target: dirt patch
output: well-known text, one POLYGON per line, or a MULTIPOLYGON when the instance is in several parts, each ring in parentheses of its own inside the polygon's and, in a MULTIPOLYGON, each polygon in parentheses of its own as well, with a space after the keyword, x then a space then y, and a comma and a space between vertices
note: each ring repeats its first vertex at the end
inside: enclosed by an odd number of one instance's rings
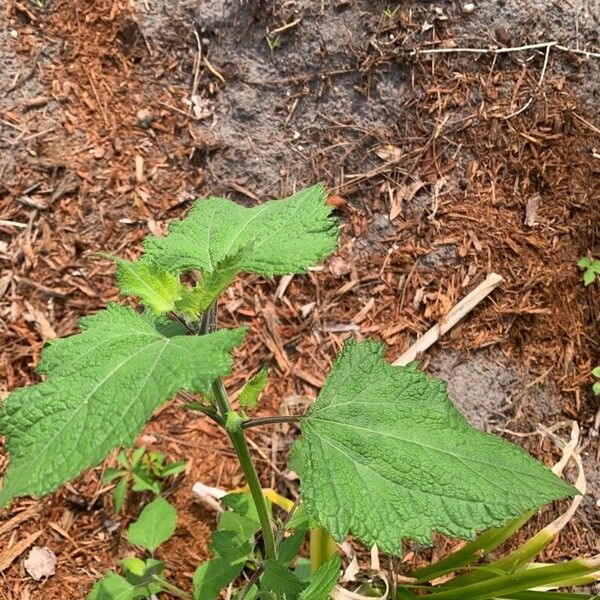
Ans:
MULTIPOLYGON (((591 487, 597 491, 598 404, 590 392, 590 369, 599 359, 600 294, 596 285, 585 290, 575 263, 586 252, 598 255, 600 203, 597 59, 543 48, 503 55, 414 55, 413 49, 522 45, 555 40, 574 48, 597 50, 598 2, 545 3, 477 2, 473 13, 464 14, 461 3, 403 3, 396 9, 383 2, 240 3, 233 1, 119 3, 100 0, 86 3, 55 0, 44 11, 16 3, 4 3, 0 50, 7 66, 0 81, 0 219, 0 296, 2 392, 35 380, 33 368, 45 339, 75 331, 77 319, 117 296, 110 267, 87 253, 98 250, 135 257, 142 236, 163 231, 169 221, 184 214, 196 194, 223 193, 246 203, 287 194, 300 185, 324 179, 332 193, 343 228, 342 248, 321 270, 293 279, 280 299, 274 297, 279 282, 248 276, 237 282, 224 300, 220 318, 224 326, 246 324, 250 327, 248 347, 235 357, 241 373, 227 383, 234 396, 246 375, 269 363, 273 374, 263 409, 279 410, 280 399, 293 394, 314 397, 347 336, 382 338, 394 359, 493 269, 505 276, 505 284, 439 344, 430 367, 449 379, 452 398, 479 426, 528 434, 538 426, 573 418, 580 422, 591 487)), ((29 580, 19 557, 2 576, 0 598, 82 598, 93 582, 129 550, 121 534, 140 509, 144 498, 132 498, 124 514, 116 517, 97 468, 47 499, 18 501, 6 519, 31 508, 32 514, 7 543, 42 529, 37 544, 51 548, 58 558, 57 574, 41 584, 29 580)), ((188 472, 167 491, 181 514, 176 536, 161 554, 182 587, 189 587, 194 567, 208 555, 208 534, 215 516, 195 504, 190 488, 195 480, 230 488, 241 483, 225 440, 198 417, 170 405, 155 418, 140 442, 190 463, 188 472)), ((598 514, 589 509, 544 557, 550 561, 597 550, 598 514)), ((253 433, 264 482, 290 494, 288 483, 270 467, 284 468, 290 435, 276 444, 272 436, 253 433)), ((556 449, 546 439, 511 437, 547 461, 556 459, 556 449)))

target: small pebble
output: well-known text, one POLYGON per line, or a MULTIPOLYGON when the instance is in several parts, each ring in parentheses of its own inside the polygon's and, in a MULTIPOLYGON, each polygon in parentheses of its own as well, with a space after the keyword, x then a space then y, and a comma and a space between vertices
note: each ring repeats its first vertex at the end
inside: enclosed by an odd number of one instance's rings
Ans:
POLYGON ((462 13, 465 14, 471 14, 475 11, 475 7, 474 3, 465 3, 462 7, 462 13))
POLYGON ((155 115, 148 109, 143 108, 143 109, 138 110, 136 116, 139 124, 142 128, 146 129, 150 127, 152 123, 155 119, 155 115))

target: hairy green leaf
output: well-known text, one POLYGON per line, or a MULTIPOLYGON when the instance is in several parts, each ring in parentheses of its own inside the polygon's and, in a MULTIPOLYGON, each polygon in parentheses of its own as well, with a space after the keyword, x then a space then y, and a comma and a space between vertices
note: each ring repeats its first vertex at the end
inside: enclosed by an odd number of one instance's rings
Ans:
POLYGON ((240 259, 240 270, 266 275, 302 273, 334 251, 337 245, 337 221, 330 217, 331 207, 325 203, 326 196, 323 185, 319 184, 303 190, 291 197, 281 201, 269 201, 251 208, 246 208, 226 199, 212 198, 198 201, 185 220, 171 224, 167 237, 150 237, 145 241, 144 246, 147 256, 167 268, 181 272, 193 269, 200 269, 205 273, 217 270, 217 265, 227 258, 247 249, 240 259))
POLYGON ((178 276, 168 271, 160 265, 146 259, 134 261, 129 261, 105 255, 117 264, 116 277, 122 295, 138 297, 155 314, 160 315, 175 310, 176 303, 180 300, 187 289, 180 281, 178 276))
POLYGON ((340 557, 335 553, 311 576, 308 587, 301 592, 299 596, 299 600, 329 600, 339 578, 341 565, 340 557))
POLYGON ((182 389, 197 392, 207 391, 213 380, 230 372, 232 360, 229 352, 244 339, 244 329, 226 330, 203 336, 183 336, 179 323, 157 320, 146 314, 141 315, 129 308, 112 304, 104 311, 81 320, 82 333, 50 343, 43 352, 39 371, 48 374, 47 381, 31 387, 16 390, 6 398, 0 418, 0 433, 7 436, 7 448, 12 458, 0 494, 0 506, 19 494, 39 495, 49 492, 76 476, 85 468, 98 464, 115 446, 131 444, 155 409, 182 389))
POLYGON ((215 266, 215 270, 211 272, 205 271, 193 290, 185 289, 180 300, 176 304, 177 310, 196 318, 208 309, 218 297, 231 283, 241 269, 242 259, 245 253, 243 250, 236 254, 226 257, 215 266))
POLYGON ((222 557, 228 562, 232 564, 236 563, 240 561, 245 561, 252 551, 252 545, 248 538, 242 537, 238 532, 231 530, 218 530, 213 532, 210 547, 212 552, 222 557))
POLYGON ((302 530, 298 530, 281 541, 277 553, 279 561, 285 564, 290 563, 298 554, 305 540, 307 529, 302 530))
POLYGON ((194 600, 215 600, 218 596, 220 591, 231 583, 241 572, 243 568, 243 561, 232 565, 221 557, 216 557, 204 563, 197 568, 193 578, 193 594, 194 600))
POLYGON ((260 528, 260 524, 258 522, 230 511, 226 511, 220 515, 218 526, 219 530, 234 532, 240 539, 251 539, 260 528))
POLYGON ((289 594, 292 598, 307 587, 307 583, 302 581, 285 565, 274 559, 268 559, 265 563, 265 570, 261 582, 261 588, 272 592, 289 594))
MULTIPOLYGON (((257 510, 251 494, 248 492, 237 492, 228 494, 221 499, 221 502, 227 506, 233 512, 257 524, 260 523, 257 510)), ((270 511, 271 504, 268 498, 264 498, 270 511)))
POLYGON ((346 344, 316 401, 300 424, 304 439, 295 447, 304 502, 308 511, 340 542, 349 531, 369 546, 375 543, 386 552, 400 554, 402 539, 414 539, 428 544, 434 531, 457 537, 471 538, 476 531, 499 525, 545 503, 572 495, 578 492, 520 448, 473 428, 455 408, 447 396, 445 383, 414 370, 390 366, 384 359, 385 345, 370 341, 359 343, 350 341, 346 344))
POLYGON ((130 525, 127 534, 127 538, 130 543, 143 547, 152 552, 160 545, 172 536, 176 527, 177 513, 175 508, 163 498, 159 496, 144 508, 135 522, 130 525))
POLYGON ((253 377, 247 382, 239 394, 238 401, 241 407, 249 409, 253 409, 257 406, 260 395, 266 386, 268 381, 268 370, 266 366, 262 366, 264 367, 253 377))

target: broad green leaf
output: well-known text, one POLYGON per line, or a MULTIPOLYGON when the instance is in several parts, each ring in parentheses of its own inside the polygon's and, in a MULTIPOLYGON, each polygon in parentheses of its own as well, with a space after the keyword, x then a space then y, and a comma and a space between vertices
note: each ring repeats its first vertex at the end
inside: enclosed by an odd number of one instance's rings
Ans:
POLYGON ((252 551, 252 545, 248 538, 241 537, 237 532, 230 530, 218 530, 213 532, 210 547, 212 552, 220 556, 231 564, 239 562, 240 560, 245 562, 252 551))
POLYGON ((265 563, 265 570, 261 580, 261 589, 267 590, 277 593, 284 593, 293 597, 307 587, 307 583, 302 581, 285 565, 274 559, 268 559, 265 563))
POLYGON ((249 409, 253 409, 257 406, 259 398, 268 381, 268 370, 266 366, 262 366, 264 367, 253 377, 246 383, 239 395, 238 400, 241 407, 249 409))
POLYGON ((0 418, 0 434, 7 435, 7 446, 11 459, 0 495, 0 507, 14 497, 26 494, 39 495, 52 491, 66 481, 74 478, 85 468, 96 465, 116 446, 131 444, 155 409, 182 389, 194 392, 207 391, 213 380, 230 372, 232 362, 230 351, 242 341, 245 333, 243 329, 225 330, 202 336, 183 336, 179 324, 153 319, 150 315, 137 313, 130 308, 113 304, 103 311, 81 321, 82 334, 50 342, 43 352, 39 371, 48 374, 47 381, 31 387, 16 390, 5 400, 0 418))
POLYGON ((340 575, 341 564, 340 557, 335 553, 310 577, 308 587, 301 592, 299 596, 299 600, 329 600, 332 592, 335 587, 340 575))
POLYGON ((369 546, 376 543, 386 553, 401 554, 401 539, 413 539, 428 544, 434 531, 451 536, 471 538, 476 531, 499 525, 545 503, 572 495, 578 492, 520 448, 472 427, 448 399, 445 383, 414 370, 390 366, 384 359, 385 345, 370 341, 359 343, 351 341, 346 344, 316 401, 301 422, 303 438, 293 451, 301 457, 294 463, 300 468, 301 490, 307 510, 340 542, 349 531, 369 546))
POLYGON ((269 201, 251 208, 246 208, 228 200, 214 197, 198 201, 185 220, 171 224, 167 237, 150 237, 145 241, 144 246, 147 256, 167 268, 180 272, 198 268, 204 273, 215 271, 217 264, 247 248, 240 260, 240 270, 266 275, 302 273, 332 253, 337 245, 337 221, 330 217, 331 207, 325 203, 326 196, 323 185, 319 184, 303 190, 289 198, 277 201, 269 201))
POLYGON ((144 508, 137 520, 129 528, 127 534, 127 538, 129 542, 135 545, 141 546, 152 552, 173 535, 176 527, 177 513, 175 508, 163 498, 159 496, 144 508))
POLYGON ((155 314, 159 315, 175 310, 176 303, 181 299, 183 294, 187 289, 180 281, 178 276, 168 271, 160 265, 146 259, 134 261, 129 261, 110 256, 106 256, 116 263, 117 267, 116 274, 117 281, 122 295, 138 297, 155 314))
POLYGON ((197 568, 193 578, 193 596, 194 600, 215 600, 218 596, 220 591, 231 583, 241 573, 243 566, 242 562, 232 565, 222 558, 218 557, 210 560, 204 563, 197 568))
POLYGON ((110 572, 97 582, 88 596, 86 600, 133 600, 135 588, 127 580, 113 572, 110 572))
POLYGON ((218 263, 213 271, 205 271, 193 290, 185 289, 180 300, 176 304, 177 311, 196 317, 207 310, 224 290, 231 284, 240 270, 245 253, 243 249, 242 251, 234 255, 225 257, 222 261, 218 263))

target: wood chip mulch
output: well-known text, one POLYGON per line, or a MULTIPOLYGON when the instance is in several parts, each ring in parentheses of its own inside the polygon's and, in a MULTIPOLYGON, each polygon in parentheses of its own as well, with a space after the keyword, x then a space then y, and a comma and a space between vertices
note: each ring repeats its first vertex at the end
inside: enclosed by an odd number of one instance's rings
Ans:
MULTIPOLYGON (((600 354, 597 326, 600 309, 598 286, 583 287, 576 261, 584 254, 600 254, 598 231, 600 212, 600 130, 593 114, 576 98, 571 80, 548 73, 540 86, 541 59, 525 63, 512 57, 483 57, 476 70, 450 57, 431 59, 405 57, 416 84, 395 140, 372 131, 366 147, 347 150, 368 153, 378 166, 349 178, 321 158, 343 230, 341 250, 321 268, 291 280, 285 289, 279 282, 246 275, 233 286, 220 306, 223 325, 249 324, 248 344, 236 354, 238 373, 227 382, 235 397, 246 377, 268 363, 273 377, 264 398, 264 412, 280 410, 281 400, 316 396, 336 354, 349 336, 382 338, 389 346, 389 357, 394 359, 491 271, 501 272, 506 283, 439 344, 467 354, 488 348, 517 363, 524 373, 557 387, 563 416, 580 422, 590 454, 599 457, 597 402, 590 394, 590 372, 600 354)), ((76 332, 78 319, 117 298, 111 265, 91 254, 98 250, 135 258, 145 235, 164 233, 168 222, 185 214, 198 190, 203 193, 204 172, 190 159, 202 143, 181 106, 194 72, 193 36, 172 54, 151 45, 143 36, 129 3, 98 0, 86 3, 57 0, 46 15, 15 1, 8 5, 23 64, 32 65, 44 95, 27 97, 27 70, 14 74, 13 104, 2 109, 1 148, 15 158, 0 165, 0 376, 0 394, 37 380, 34 369, 45 341, 76 332)), ((0 599, 83 598, 93 583, 131 549, 120 534, 143 506, 144 498, 132 497, 123 516, 114 517, 108 487, 102 487, 99 476, 110 460, 47 498, 18 500, 0 521, 0 599), (22 561, 31 545, 50 546, 58 557, 57 575, 36 584, 24 571, 22 561)), ((208 556, 209 533, 216 516, 191 496, 191 482, 230 487, 242 483, 225 438, 200 417, 179 409, 177 399, 160 411, 139 441, 176 459, 190 460, 186 475, 166 491, 181 513, 176 536, 159 552, 176 581, 187 588, 196 565, 208 556)), ((251 435, 265 482, 292 495, 296 486, 284 477, 285 459, 294 431, 277 436, 261 431, 251 435)), ((597 550, 598 518, 589 515, 574 523, 544 557, 553 560, 597 550)), ((204 66, 200 94, 218 100, 219 79, 204 66)), ((330 144, 349 144, 339 127, 326 131, 330 144)), ((533 448, 543 458, 556 457, 549 443, 533 448)), ((391 57, 379 54, 362 70, 366 73, 391 57)), ((0 473, 9 459, 0 452, 0 473)))

